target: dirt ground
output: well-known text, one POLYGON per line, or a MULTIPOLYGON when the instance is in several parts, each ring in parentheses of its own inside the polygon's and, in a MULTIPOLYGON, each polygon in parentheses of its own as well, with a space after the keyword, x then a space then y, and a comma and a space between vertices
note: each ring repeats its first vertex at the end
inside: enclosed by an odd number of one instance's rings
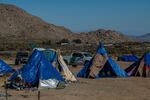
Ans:
MULTIPOLYGON (((56 89, 42 90, 40 91, 41 95, 40 100, 86 100, 84 99, 89 100, 150 100, 150 78, 141 78, 132 77, 128 78, 112 78, 94 79, 86 79, 78 78, 78 82, 69 84, 68 85, 65 89, 56 89)), ((8 100, 38 100, 38 95, 37 97, 38 91, 32 91, 26 90, 22 91, 8 90, 8 94, 10 95, 8 98, 8 100)), ((5 93, 5 91, 3 87, 0 88, 0 100, 5 100, 4 96, 1 95, 5 93)), ((80 70, 81 66, 76 67, 78 68, 69 67, 74 74, 75 74, 80 70)), ((128 67, 131 63, 117 62, 124 68, 128 67)))

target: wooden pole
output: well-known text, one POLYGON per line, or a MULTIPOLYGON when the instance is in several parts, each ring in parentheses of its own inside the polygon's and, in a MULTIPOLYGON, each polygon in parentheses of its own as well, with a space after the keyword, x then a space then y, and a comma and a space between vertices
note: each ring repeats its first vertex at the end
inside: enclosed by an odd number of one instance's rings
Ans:
POLYGON ((40 100, 40 91, 38 89, 38 100, 40 100))
POLYGON ((4 82, 5 88, 5 94, 6 100, 8 100, 7 86, 6 81, 4 82))

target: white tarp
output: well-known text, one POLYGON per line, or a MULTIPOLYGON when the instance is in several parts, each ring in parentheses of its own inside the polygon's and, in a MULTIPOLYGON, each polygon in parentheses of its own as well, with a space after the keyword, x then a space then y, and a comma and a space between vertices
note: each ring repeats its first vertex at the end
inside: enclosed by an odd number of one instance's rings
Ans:
POLYGON ((65 79, 68 81, 73 81, 73 82, 77 81, 77 80, 73 74, 71 73, 63 59, 63 58, 58 52, 58 61, 61 66, 63 70, 65 75, 65 79))
POLYGON ((59 82, 58 80, 54 79, 50 79, 46 80, 40 80, 39 85, 39 89, 50 88, 57 88, 57 86, 59 82))

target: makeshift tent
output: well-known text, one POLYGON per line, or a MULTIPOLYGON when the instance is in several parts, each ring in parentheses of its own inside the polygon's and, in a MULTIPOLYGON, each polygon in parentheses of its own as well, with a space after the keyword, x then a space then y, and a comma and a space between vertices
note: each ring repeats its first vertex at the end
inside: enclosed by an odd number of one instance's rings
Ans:
POLYGON ((135 62, 126 69, 125 70, 129 76, 137 76, 150 77, 150 53, 147 53, 143 55, 139 60, 135 62))
POLYGON ((132 62, 138 61, 139 59, 137 56, 133 55, 124 55, 120 57, 120 59, 121 61, 132 62))
MULTIPOLYGON (((102 43, 100 43, 98 47, 96 55, 93 57, 89 63, 85 65, 77 75, 77 77, 88 78, 90 78, 90 73, 93 73, 95 76, 95 78, 106 77, 116 77, 114 76, 122 77, 126 77, 128 76, 126 72, 122 69, 121 68, 112 58, 108 57, 107 52, 104 47, 102 43), (95 73, 93 70, 93 68, 91 68, 96 58, 97 60, 97 57, 95 56, 100 55, 103 57, 103 61, 100 62, 103 63, 100 67, 102 68, 97 68, 98 72, 99 73, 95 73)), ((98 65, 94 66, 97 67, 97 66, 98 65)))
POLYGON ((53 64, 54 67, 58 68, 58 70, 59 72, 64 74, 64 77, 66 81, 77 81, 77 80, 73 74, 71 72, 65 62, 62 56, 61 55, 59 50, 56 51, 52 49, 46 49, 41 51, 43 52, 43 53, 45 57, 49 62, 53 64))
POLYGON ((121 77, 127 77, 128 76, 126 72, 121 68, 119 64, 116 63, 113 59, 109 57, 103 68, 101 69, 98 75, 98 77, 118 77, 116 76, 121 77))
POLYGON ((13 81, 18 75, 20 75, 22 79, 26 84, 30 84, 31 86, 38 85, 39 85, 39 88, 56 88, 59 83, 59 82, 63 82, 64 80, 60 74, 52 65, 45 57, 41 51, 35 50, 34 50, 27 63, 27 64, 13 74, 12 77, 9 78, 9 81, 13 81))
POLYGON ((11 67, 4 62, 5 61, 0 60, 0 74, 4 74, 11 73, 14 71, 11 67))
POLYGON ((51 63, 52 63, 57 60, 57 54, 55 50, 51 49, 44 49, 46 50, 41 50, 43 53, 46 59, 51 63))

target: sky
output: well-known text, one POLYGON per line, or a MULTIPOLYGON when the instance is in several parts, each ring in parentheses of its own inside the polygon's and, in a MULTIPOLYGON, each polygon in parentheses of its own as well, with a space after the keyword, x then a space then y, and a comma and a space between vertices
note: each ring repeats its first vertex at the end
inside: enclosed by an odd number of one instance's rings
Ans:
POLYGON ((61 26, 63 26, 70 29, 71 31, 76 32, 84 32, 91 31, 99 29, 110 29, 118 31, 123 33, 127 35, 141 35, 146 33, 150 33, 150 0, 0 0, 0 3, 4 3, 11 4, 15 5, 23 9, 29 13, 33 15, 37 16, 41 18, 45 21, 49 23, 61 26))

